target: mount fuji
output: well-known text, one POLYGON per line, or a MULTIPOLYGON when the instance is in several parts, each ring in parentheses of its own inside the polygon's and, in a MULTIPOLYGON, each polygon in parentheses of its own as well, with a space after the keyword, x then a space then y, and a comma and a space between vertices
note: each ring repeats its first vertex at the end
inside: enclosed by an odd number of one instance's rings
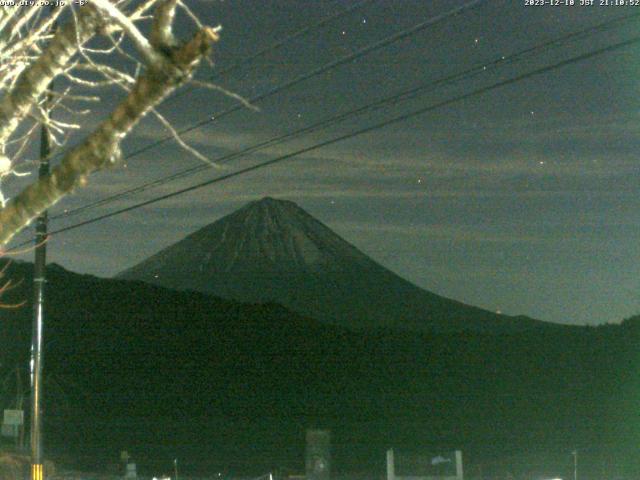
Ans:
POLYGON ((554 325, 520 316, 514 317, 498 314, 452 300, 419 288, 377 263, 305 211, 293 202, 267 197, 249 204, 188 236, 118 275, 119 279, 136 280, 180 290, 192 290, 250 303, 274 302, 312 318, 354 329, 397 329, 428 332, 447 332, 468 330, 501 333, 554 325))

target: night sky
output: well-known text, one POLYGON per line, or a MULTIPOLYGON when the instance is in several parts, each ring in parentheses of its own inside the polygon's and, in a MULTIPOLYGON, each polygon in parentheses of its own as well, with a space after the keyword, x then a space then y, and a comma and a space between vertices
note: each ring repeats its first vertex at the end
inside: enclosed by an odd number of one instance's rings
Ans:
MULTIPOLYGON (((640 140, 640 47, 633 45, 460 101, 382 129, 305 154, 289 161, 53 237, 48 258, 75 271, 109 277, 254 199, 268 195, 293 201, 383 265, 427 290, 491 310, 565 323, 594 324, 619 321, 640 311, 640 172, 636 156, 640 140)), ((579 6, 525 6, 525 0, 487 1, 478 7, 256 103, 260 112, 243 109, 184 136, 187 141, 213 159, 406 89, 490 63, 494 60, 616 17, 640 13, 640 6, 579 6)), ((464 3, 452 0, 432 1, 386 0, 370 3, 213 81, 248 98, 464 3)), ((565 44, 429 92, 407 102, 394 105, 228 163, 221 170, 209 170, 50 224, 53 230, 337 136, 638 35, 639 19, 565 44)), ((197 77, 206 79, 283 37, 348 7, 353 2, 320 0, 196 0, 189 3, 205 23, 223 25, 222 40, 215 48, 215 68, 203 67, 197 77)), ((57 204, 52 215, 153 179, 202 163, 170 142, 126 161, 126 167, 93 175, 87 188, 57 204)), ((236 105, 236 101, 211 90, 195 89, 167 102, 161 109, 177 128, 184 128, 236 105)), ((163 127, 149 117, 124 144, 124 155, 167 135, 163 127)), ((121 94, 110 91, 94 115, 83 120, 86 134, 121 94)), ((17 181, 5 187, 10 196, 23 184, 17 181)), ((182 18, 179 33, 185 37, 188 24, 182 18)), ((26 232, 13 243, 28 239, 26 232)))

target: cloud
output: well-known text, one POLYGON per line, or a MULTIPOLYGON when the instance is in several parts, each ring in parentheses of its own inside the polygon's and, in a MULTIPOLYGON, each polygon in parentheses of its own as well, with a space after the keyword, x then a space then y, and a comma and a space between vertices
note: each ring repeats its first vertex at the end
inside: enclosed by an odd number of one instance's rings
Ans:
POLYGON ((548 240, 541 236, 506 233, 503 233, 472 225, 442 224, 403 225, 390 223, 384 224, 377 224, 365 222, 342 222, 333 222, 332 226, 343 231, 352 231, 357 233, 354 237, 360 236, 362 232, 377 234, 382 233, 396 235, 418 236, 426 241, 441 240, 458 242, 505 243, 542 243, 548 240))

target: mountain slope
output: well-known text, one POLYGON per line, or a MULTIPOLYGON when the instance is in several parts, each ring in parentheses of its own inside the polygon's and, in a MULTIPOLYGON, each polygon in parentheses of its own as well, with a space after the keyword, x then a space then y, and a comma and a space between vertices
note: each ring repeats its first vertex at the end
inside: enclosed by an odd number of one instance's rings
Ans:
POLYGON ((532 328, 543 324, 527 318, 500 315, 445 298, 419 288, 378 264, 292 202, 267 198, 249 204, 229 215, 201 229, 118 275, 122 279, 134 279, 175 289, 200 291, 246 302, 275 301, 295 311, 325 321, 357 329, 397 328, 421 331, 459 331, 464 329, 482 331, 510 331, 532 328))
MULTIPOLYGON (((45 434, 48 454, 68 456, 70 465, 102 469, 107 461, 117 462, 119 451, 128 450, 146 475, 158 475, 176 458, 184 459, 183 468, 202 475, 229 470, 255 476, 279 466, 301 472, 304 465, 304 428, 316 426, 333 430, 335 467, 339 471, 383 473, 384 453, 389 446, 411 449, 463 448, 466 458, 499 459, 508 452, 563 451, 569 447, 593 450, 609 444, 615 453, 630 446, 637 450, 638 424, 630 420, 637 412, 639 322, 596 328, 579 327, 554 331, 541 329, 505 335, 470 333, 424 335, 411 332, 354 332, 297 315, 277 305, 245 305, 194 292, 179 292, 139 282, 103 279, 75 274, 53 266, 48 271, 45 334, 45 434)), ((31 308, 0 309, 0 377, 4 382, 0 397, 4 408, 15 398, 10 384, 15 366, 28 366, 31 308)), ((6 275, 22 284, 2 297, 8 304, 31 299, 31 265, 14 264, 6 275)), ((589 458, 586 452, 581 458, 581 469, 589 458)), ((621 459, 636 462, 635 453, 621 459)))
MULTIPOLYGON (((262 470, 265 455, 276 455, 278 441, 294 443, 298 423, 308 416, 332 416, 321 411, 317 401, 307 400, 307 390, 322 390, 324 385, 342 391, 358 376, 363 363, 357 358, 361 341, 348 332, 294 314, 277 305, 246 305, 194 292, 178 292, 139 282, 120 281, 75 274, 53 264, 48 270, 45 339, 46 438, 48 451, 72 455, 72 466, 87 460, 103 467, 108 458, 117 461, 117 452, 126 447, 146 469, 165 456, 178 455, 210 473, 242 457, 236 451, 250 452, 253 445, 269 445, 270 440, 277 442, 267 454, 257 452, 250 457, 262 470), (268 434, 277 428, 280 438, 273 440, 268 434), (212 458, 223 464, 208 465, 212 458), (251 432, 248 440, 241 431, 251 432)), ((18 309, 0 309, 0 379, 14 378, 12 368, 28 366, 31 309, 28 305, 18 309)), ((2 296, 5 303, 31 301, 32 265, 17 263, 11 266, 7 274, 21 285, 2 296)), ((8 407, 15 394, 11 388, 0 390, 0 406, 8 407)))

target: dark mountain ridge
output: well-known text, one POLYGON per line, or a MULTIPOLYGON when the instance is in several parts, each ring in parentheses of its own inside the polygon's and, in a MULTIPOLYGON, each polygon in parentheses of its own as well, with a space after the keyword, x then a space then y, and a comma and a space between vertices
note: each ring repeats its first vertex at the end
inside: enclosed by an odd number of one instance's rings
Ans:
MULTIPOLYGON (((177 456, 188 471, 209 474, 214 470, 261 474, 275 467, 303 471, 303 429, 320 426, 333 430, 335 470, 381 472, 385 448, 433 449, 462 448, 471 465, 475 459, 499 459, 506 455, 588 448, 613 457, 638 445, 637 415, 640 359, 637 354, 640 322, 594 328, 579 327, 494 334, 471 332, 428 334, 386 330, 356 332, 303 317, 275 304, 243 304, 195 292, 179 292, 141 282, 102 279, 49 268, 47 321, 45 330, 46 426, 47 451, 73 464, 99 469, 116 460, 120 450, 129 450, 145 473, 157 474, 177 456)), ((7 379, 16 365, 28 365, 30 308, 0 311, 0 374, 7 379)), ((2 299, 8 302, 30 299, 31 272, 29 264, 14 264, 8 274, 25 282, 2 299)), ((637 468, 633 455, 620 458, 627 468, 637 468)), ((3 405, 10 405, 11 389, 3 391, 3 405)))
POLYGON ((118 275, 120 279, 138 280, 175 289, 198 291, 245 302, 275 302, 304 315, 353 329, 370 329, 387 328, 427 332, 472 330, 496 333, 552 326, 523 316, 513 317, 498 314, 443 297, 419 288, 377 263, 292 202, 267 197, 253 202, 190 235, 118 275))

